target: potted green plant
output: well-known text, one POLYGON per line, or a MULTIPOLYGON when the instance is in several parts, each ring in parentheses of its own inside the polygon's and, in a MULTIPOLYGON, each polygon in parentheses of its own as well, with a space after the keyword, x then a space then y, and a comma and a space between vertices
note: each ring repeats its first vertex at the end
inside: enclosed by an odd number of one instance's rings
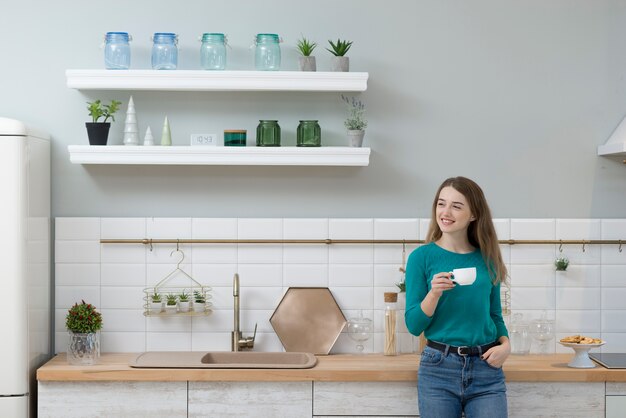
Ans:
POLYGON ((161 312, 163 308, 163 304, 162 295, 157 292, 154 292, 150 297, 151 302, 150 303, 150 311, 153 313, 159 313, 161 312))
POLYGON ((337 41, 335 44, 332 40, 328 40, 328 41, 332 49, 325 48, 333 55, 331 66, 332 71, 349 72, 349 57, 345 56, 351 47, 353 42, 345 40, 337 39, 337 41))
POLYGON ((300 54, 299 61, 300 71, 316 71, 316 57, 311 55, 314 50, 317 46, 317 44, 308 40, 304 36, 299 40, 297 42, 297 48, 300 54))
POLYGON ((341 94, 342 100, 346 103, 348 110, 348 116, 344 122, 347 131, 349 146, 354 147, 361 147, 365 133, 365 129, 367 126, 367 121, 364 116, 365 108, 365 104, 360 100, 353 97, 349 98, 341 94))
POLYGON ((98 362, 100 355, 100 351, 99 332, 102 327, 102 317, 94 305, 89 304, 82 300, 80 304, 76 303, 69 309, 66 318, 66 327, 69 333, 69 340, 67 354, 67 359, 70 364, 77 365, 92 365, 98 362))
POLYGON ((182 312, 189 312, 190 308, 190 295, 184 291, 182 291, 178 296, 178 303, 179 311, 182 312))
POLYGON ((87 102, 89 114, 92 119, 92 122, 86 122, 86 126, 90 145, 106 145, 108 139, 108 135, 111 123, 107 121, 110 120, 115 121, 114 116, 122 102, 113 100, 107 105, 102 104, 101 100, 97 100, 93 102, 87 102), (103 118, 101 122, 99 120, 103 118))
POLYGON ((176 313, 177 309, 177 295, 175 294, 169 293, 171 294, 166 295, 166 310, 171 313, 172 312, 176 313))
POLYGON ((555 263, 556 271, 566 271, 569 264, 569 259, 566 257, 559 257, 555 259, 555 263))
POLYGON ((196 289, 193 293, 194 297, 193 304, 193 308, 194 312, 204 312, 205 310, 206 299, 205 295, 198 291, 196 289))

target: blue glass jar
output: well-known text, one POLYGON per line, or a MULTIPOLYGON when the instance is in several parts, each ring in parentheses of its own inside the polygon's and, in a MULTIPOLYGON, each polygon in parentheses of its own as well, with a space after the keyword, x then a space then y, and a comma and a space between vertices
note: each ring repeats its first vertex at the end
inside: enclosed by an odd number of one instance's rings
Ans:
POLYGON ((151 59, 153 69, 158 70, 174 70, 177 68, 178 58, 178 47, 177 49, 178 38, 176 34, 172 33, 154 33, 153 38, 153 43, 151 59))
POLYGON ((126 32, 107 32, 105 36, 104 57, 105 69, 124 70, 129 69, 130 65, 130 57, 131 55, 129 42, 131 39, 130 35, 126 32))
POLYGON ((200 65, 203 70, 224 70, 226 66, 226 56, 225 35, 222 33, 204 33, 202 36, 202 42, 200 50, 200 65))
POLYGON ((257 34, 255 44, 256 44, 255 55, 255 69, 261 71, 276 71, 280 69, 281 59, 281 54, 279 42, 280 42, 278 34, 257 34))

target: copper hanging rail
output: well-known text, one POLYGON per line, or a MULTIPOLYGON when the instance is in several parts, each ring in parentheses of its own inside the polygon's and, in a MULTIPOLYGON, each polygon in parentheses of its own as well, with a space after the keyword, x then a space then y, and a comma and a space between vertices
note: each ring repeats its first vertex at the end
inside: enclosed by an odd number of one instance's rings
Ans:
MULTIPOLYGON (((426 240, 408 240, 396 239, 392 240, 358 239, 151 239, 145 238, 143 239, 101 239, 99 243, 106 244, 142 244, 146 245, 159 244, 325 244, 329 245, 334 244, 423 244, 426 240)), ((546 244, 555 245, 619 245, 621 250, 622 245, 626 244, 626 240, 521 240, 510 239, 498 241, 500 244, 511 245, 522 245, 531 244, 542 245, 546 244)))

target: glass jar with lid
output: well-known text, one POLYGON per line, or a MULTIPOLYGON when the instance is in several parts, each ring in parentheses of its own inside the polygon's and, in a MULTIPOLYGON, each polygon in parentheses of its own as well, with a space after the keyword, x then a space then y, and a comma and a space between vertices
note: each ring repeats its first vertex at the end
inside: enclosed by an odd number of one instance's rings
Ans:
POLYGON ((200 65, 203 70, 224 70, 226 66, 226 36, 222 33, 204 33, 201 38, 200 59, 200 65))
POLYGON ((260 33, 256 35, 255 46, 256 44, 255 53, 255 69, 261 71, 276 71, 280 69, 281 59, 280 40, 278 34, 260 33))
POLYGON ((151 58, 152 68, 156 70, 174 70, 177 68, 178 60, 178 36, 174 33, 168 33, 158 32, 153 34, 153 44, 151 58))
POLYGON ((130 68, 130 62, 131 54, 129 42, 133 38, 126 32, 108 32, 105 34, 104 57, 105 69, 125 70, 130 68))

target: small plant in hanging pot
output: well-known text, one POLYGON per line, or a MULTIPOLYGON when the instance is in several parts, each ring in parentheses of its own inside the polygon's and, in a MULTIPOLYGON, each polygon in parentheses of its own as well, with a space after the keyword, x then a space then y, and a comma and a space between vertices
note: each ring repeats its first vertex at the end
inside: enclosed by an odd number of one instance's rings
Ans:
POLYGON ((162 295, 157 292, 154 292, 150 297, 151 302, 150 303, 150 311, 153 313, 159 313, 162 311, 163 307, 163 302, 162 295))
POLYGON ((203 312, 205 311, 206 301, 206 297, 200 292, 196 290, 193 293, 194 296, 193 307, 194 312, 203 312))
POLYGON ((351 98, 341 95, 343 101, 347 104, 348 110, 348 116, 344 122, 344 124, 348 131, 347 131, 349 146, 354 147, 361 147, 365 133, 365 129, 367 126, 367 121, 364 116, 365 106, 363 102, 353 97, 351 98))
POLYGON ((299 65, 301 71, 316 71, 316 57, 311 55, 314 50, 317 46, 317 43, 311 42, 303 36, 300 40, 297 41, 297 49, 301 55, 299 58, 299 65))
POLYGON ((569 259, 566 257, 562 256, 555 259, 555 263, 556 271, 566 271, 569 264, 569 259))
POLYGON ((100 349, 99 332, 102 327, 102 316, 92 304, 88 304, 83 299, 80 304, 76 303, 69 309, 66 318, 66 327, 69 333, 69 340, 67 354, 68 363, 75 365, 92 365, 98 362, 100 355, 100 349))
POLYGON ((166 295, 166 310, 169 312, 176 312, 178 307, 177 304, 177 295, 175 294, 169 293, 171 294, 166 295))
POLYGON ((331 70, 338 72, 349 72, 349 57, 345 56, 351 47, 353 42, 345 40, 337 39, 337 42, 335 44, 332 40, 328 40, 328 41, 332 49, 325 48, 333 55, 331 65, 331 70))
POLYGON ((114 116, 122 102, 113 100, 107 105, 102 104, 100 99, 93 102, 87 102, 89 114, 92 119, 92 122, 86 122, 86 126, 90 145, 106 145, 108 140, 108 135, 111 123, 107 121, 110 120, 115 121, 114 116), (102 122, 98 121, 103 118, 102 122))
POLYGON ((189 312, 190 308, 190 298, 189 294, 184 291, 178 295, 178 303, 179 311, 182 312, 189 312))

